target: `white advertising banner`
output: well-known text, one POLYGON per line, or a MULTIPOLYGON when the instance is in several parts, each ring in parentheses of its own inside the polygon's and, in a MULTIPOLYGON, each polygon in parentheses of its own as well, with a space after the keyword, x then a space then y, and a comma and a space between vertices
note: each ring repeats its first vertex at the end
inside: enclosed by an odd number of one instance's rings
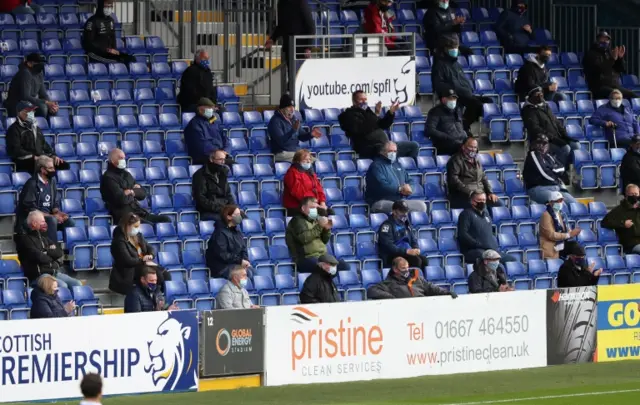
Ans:
POLYGON ((266 308, 266 386, 276 386, 290 384, 326 383, 379 379, 404 378, 419 376, 542 367, 547 364, 545 291, 519 291, 515 293, 499 293, 461 296, 454 300, 449 297, 437 297, 266 308))
POLYGON ((91 372, 100 374, 104 380, 104 395, 196 390, 198 381, 198 321, 196 311, 159 312, 122 315, 10 321, 0 322, 0 402, 15 402, 72 398, 81 396, 79 385, 84 374, 91 372))
POLYGON ((416 82, 415 59, 408 56, 394 56, 375 58, 353 58, 315 59, 305 60, 297 71, 295 85, 296 105, 300 110, 307 109, 344 108, 352 105, 352 93, 358 90, 364 91, 368 96, 368 105, 373 106, 380 101, 385 108, 397 101, 402 105, 413 105, 416 95, 416 82))

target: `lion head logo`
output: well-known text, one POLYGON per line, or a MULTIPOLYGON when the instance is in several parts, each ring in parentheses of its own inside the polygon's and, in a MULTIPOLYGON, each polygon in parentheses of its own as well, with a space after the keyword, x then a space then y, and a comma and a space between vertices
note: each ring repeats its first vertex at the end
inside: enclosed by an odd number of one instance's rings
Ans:
POLYGON ((177 311, 168 313, 168 318, 159 325, 153 339, 147 343, 149 358, 149 363, 144 370, 151 375, 153 383, 156 387, 161 387, 163 391, 187 390, 197 385, 197 330, 192 330, 192 326, 186 326, 178 319, 188 315, 177 311))

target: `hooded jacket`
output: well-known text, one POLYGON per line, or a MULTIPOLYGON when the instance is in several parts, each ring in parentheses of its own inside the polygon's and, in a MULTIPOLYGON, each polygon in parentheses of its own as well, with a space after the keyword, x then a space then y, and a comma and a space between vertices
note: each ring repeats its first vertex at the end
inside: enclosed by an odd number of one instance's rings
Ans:
POLYGON ((123 215, 129 212, 132 212, 141 217, 146 217, 148 211, 141 207, 138 201, 146 199, 146 190, 142 187, 134 188, 136 182, 132 175, 125 169, 119 169, 109 162, 107 165, 107 170, 102 174, 100 186, 101 196, 108 210, 113 217, 114 223, 118 223, 123 215), (134 195, 125 195, 126 189, 130 189, 134 191, 134 195))
POLYGON ((287 226, 285 235, 286 243, 290 254, 296 263, 306 258, 316 258, 327 253, 327 249, 326 244, 330 241, 331 235, 331 230, 321 227, 317 220, 312 219, 302 212, 298 212, 292 218, 287 226))
POLYGON ((91 60, 97 62, 106 64, 116 62, 128 63, 136 60, 133 57, 125 53, 121 52, 117 55, 107 52, 107 49, 117 49, 115 21, 112 16, 105 15, 104 10, 104 0, 98 0, 96 10, 93 16, 89 17, 84 26, 82 38, 82 44, 83 48, 91 60))
POLYGON ((206 263, 210 270, 210 276, 214 278, 219 277, 228 266, 241 264, 243 260, 248 260, 248 252, 246 243, 241 229, 239 225, 229 227, 226 222, 220 221, 216 221, 214 231, 209 240, 206 255, 206 263))
POLYGON ((219 121, 215 114, 210 120, 198 114, 193 117, 184 130, 185 145, 189 156, 192 158, 193 164, 203 164, 208 162, 210 154, 217 150, 226 150, 228 143, 227 136, 224 134, 219 121))
POLYGON ((316 173, 314 172, 313 167, 308 170, 304 170, 300 165, 293 163, 286 173, 284 179, 283 202, 283 206, 288 209, 298 209, 303 198, 308 197, 315 197, 318 203, 322 203, 326 202, 326 197, 321 183, 316 173))
POLYGON ((627 151, 622 160, 620 167, 620 172, 622 184, 622 190, 624 190, 628 184, 640 185, 640 153, 634 152, 632 148, 628 147, 627 151))
POLYGON ((333 303, 341 301, 338 290, 333 281, 334 276, 332 276, 327 272, 318 266, 316 266, 310 276, 306 278, 300 294, 300 300, 302 304, 323 303, 333 303))
POLYGON ((18 72, 14 75, 11 81, 7 97, 4 104, 9 116, 13 117, 17 116, 16 108, 18 103, 22 101, 27 101, 34 105, 38 105, 43 101, 48 101, 49 99, 44 83, 44 72, 35 73, 23 62, 19 68, 18 72))
POLYGON ((367 291, 367 298, 375 300, 401 298, 422 297, 446 295, 450 295, 449 292, 427 281, 415 272, 413 278, 405 279, 398 275, 392 270, 388 274, 386 279, 376 284, 370 286, 367 291))
POLYGON ((464 154, 460 151, 451 157, 447 163, 447 183, 450 200, 460 200, 469 201, 472 191, 482 191, 488 195, 492 193, 492 189, 483 169, 482 165, 477 157, 470 161, 465 158, 464 154))
POLYGON ((626 72, 624 58, 620 58, 614 60, 609 49, 602 48, 597 42, 592 44, 591 48, 585 54, 583 58, 582 65, 584 70, 585 78, 591 92, 596 93, 603 87, 617 88, 621 85, 620 76, 626 72))
POLYGON ((212 163, 207 163, 194 173, 192 181, 192 194, 196 205, 196 209, 201 213, 209 213, 220 214, 225 205, 235 204, 235 200, 228 181, 228 167, 216 165, 212 163))
POLYGON ((16 246, 20 262, 25 276, 32 282, 36 280, 40 275, 44 274, 55 275, 60 266, 58 260, 62 258, 64 253, 61 248, 48 238, 46 232, 42 232, 29 229, 25 234, 19 235, 16 246))
POLYGON ((616 125, 615 129, 615 133, 617 141, 630 142, 633 136, 640 133, 640 125, 635 118, 632 110, 623 104, 618 108, 614 108, 609 101, 607 104, 601 105, 589 119, 589 124, 603 128, 605 134, 611 145, 614 145, 613 136, 614 129, 606 127, 606 122, 611 121, 616 125))
POLYGON ((392 262, 396 257, 405 255, 408 249, 418 249, 418 243, 413 232, 413 230, 408 220, 403 223, 399 222, 390 214, 388 219, 383 222, 377 232, 378 248, 378 253, 385 267, 390 267, 392 262))
POLYGON ((501 265, 496 271, 489 270, 482 259, 478 259, 473 267, 474 271, 468 276, 469 293, 487 293, 498 292, 501 285, 507 284, 506 275, 501 265))
POLYGON ((214 85, 214 74, 209 67, 206 67, 194 61, 182 74, 180 81, 180 91, 177 97, 177 101, 180 105, 183 112, 188 111, 192 111, 197 104, 200 98, 207 98, 217 105, 217 89, 214 85))
POLYGON ((384 131, 389 129, 393 123, 395 115, 389 111, 381 118, 373 111, 369 108, 362 108, 358 106, 351 106, 343 111, 338 118, 341 128, 351 141, 353 148, 360 156, 360 158, 372 158, 376 156, 381 148, 389 139, 387 135, 384 131))
POLYGON ((109 289, 114 292, 124 295, 128 294, 132 288, 136 279, 136 271, 138 267, 143 264, 141 256, 151 255, 153 258, 155 254, 153 247, 147 243, 142 233, 136 234, 137 243, 140 249, 140 253, 135 245, 131 243, 120 226, 114 228, 110 250, 113 260, 113 267, 110 274, 109 283, 109 289))
POLYGON ((385 200, 394 201, 403 198, 399 191, 400 187, 407 183, 413 187, 413 182, 407 171, 405 171, 397 161, 392 163, 387 157, 378 154, 369 167, 366 174, 366 183, 365 198, 368 204, 373 205, 376 201, 385 200))
POLYGON ((519 95, 521 100, 524 100, 530 90, 537 87, 541 87, 546 95, 550 92, 549 88, 551 84, 549 69, 537 59, 537 55, 528 55, 523 65, 519 70, 515 84, 515 91, 519 95))
POLYGON ((534 143, 536 138, 543 133, 548 137, 550 143, 562 147, 574 141, 568 135, 566 129, 561 121, 556 118, 548 104, 544 102, 540 105, 536 105, 527 101, 521 111, 521 116, 528 135, 530 144, 534 143))
POLYGON ((301 125, 297 131, 293 127, 293 120, 296 120, 295 115, 290 122, 290 120, 284 117, 280 110, 277 110, 270 120, 267 127, 270 140, 271 150, 273 154, 277 154, 281 152, 296 152, 299 148, 299 141, 305 142, 311 140, 311 134, 308 130, 303 130, 301 125))
POLYGON ((559 269, 557 279, 557 287, 560 288, 585 287, 590 286, 596 286, 599 280, 599 276, 595 276, 585 268, 580 268, 573 263, 571 259, 567 259, 559 269))
POLYGON ((19 160, 33 158, 33 156, 38 156, 45 155, 51 157, 55 156, 53 148, 47 143, 41 130, 37 125, 24 122, 18 117, 15 122, 8 128, 6 137, 7 145, 7 153, 12 159, 15 162, 19 160))
POLYGON ((503 46, 508 48, 513 47, 525 47, 528 45, 529 41, 535 39, 533 29, 531 34, 522 28, 526 25, 532 25, 526 11, 522 15, 518 10, 518 4, 523 2, 526 6, 529 2, 525 0, 513 0, 512 5, 510 9, 505 9, 500 15, 495 25, 495 31, 503 46))
POLYGON ((16 232, 25 232, 26 221, 28 214, 32 211, 39 210, 46 214, 51 214, 55 210, 59 210, 60 204, 57 191, 56 178, 52 176, 48 181, 51 189, 50 196, 50 201, 46 201, 42 194, 44 184, 41 180, 39 175, 35 174, 25 183, 21 191, 16 209, 16 232))
POLYGON ((459 102, 473 98, 473 88, 471 83, 465 74, 457 58, 454 58, 439 49, 434 56, 434 61, 432 69, 432 85, 435 90, 449 87, 454 89, 459 98, 459 102))
POLYGON ((475 208, 466 208, 460 215, 458 219, 457 232, 458 243, 462 254, 475 249, 490 250, 500 251, 496 236, 493 233, 492 220, 486 208, 482 212, 478 212, 475 208))
POLYGON ((63 304, 58 296, 46 294, 40 287, 35 287, 31 293, 31 300, 32 304, 30 314, 30 319, 53 318, 69 317, 69 316, 63 304))
POLYGON ((448 10, 440 8, 436 1, 435 4, 428 7, 422 21, 424 33, 424 40, 428 48, 433 51, 438 45, 442 37, 459 37, 462 29, 462 24, 453 24, 456 17, 455 12, 450 3, 448 10))
POLYGON ((426 125, 426 136, 430 139, 437 150, 451 148, 451 144, 461 146, 468 137, 463 125, 462 112, 460 108, 456 108, 452 110, 443 104, 439 104, 432 108, 428 113, 426 125))
POLYGON ((523 174, 523 180, 527 190, 539 186, 558 186, 563 184, 560 177, 564 172, 564 166, 551 155, 548 153, 543 154, 537 151, 530 151, 525 159, 523 174))
POLYGON ((640 244, 640 209, 634 209, 632 205, 624 198, 619 205, 606 214, 602 221, 601 226, 607 229, 611 229, 615 231, 618 238, 619 242, 623 247, 626 253, 631 253, 632 249, 637 245, 640 244), (627 229, 624 224, 628 220, 633 221, 633 226, 627 229))

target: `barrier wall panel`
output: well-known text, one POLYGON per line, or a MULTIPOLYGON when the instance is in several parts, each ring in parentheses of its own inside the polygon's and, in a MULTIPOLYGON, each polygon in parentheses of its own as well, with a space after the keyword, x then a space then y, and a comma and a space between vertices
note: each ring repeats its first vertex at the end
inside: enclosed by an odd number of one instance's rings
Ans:
POLYGON ((631 285, 598 286, 598 304, 597 337, 598 343, 597 362, 605 362, 636 359, 640 359, 640 284, 629 284, 631 285))

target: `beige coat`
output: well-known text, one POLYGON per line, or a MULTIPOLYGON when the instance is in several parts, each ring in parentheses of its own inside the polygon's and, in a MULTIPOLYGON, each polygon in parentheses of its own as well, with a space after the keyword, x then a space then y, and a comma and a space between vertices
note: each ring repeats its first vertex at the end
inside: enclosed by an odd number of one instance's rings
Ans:
MULTIPOLYGON (((550 259, 559 258, 559 253, 561 252, 555 250, 556 243, 560 241, 564 241, 570 238, 569 233, 560 233, 555 231, 553 220, 548 211, 545 211, 540 218, 539 227, 540 244, 543 254, 543 258, 550 259)), ((565 225, 561 216, 559 219, 561 225, 565 225)))

